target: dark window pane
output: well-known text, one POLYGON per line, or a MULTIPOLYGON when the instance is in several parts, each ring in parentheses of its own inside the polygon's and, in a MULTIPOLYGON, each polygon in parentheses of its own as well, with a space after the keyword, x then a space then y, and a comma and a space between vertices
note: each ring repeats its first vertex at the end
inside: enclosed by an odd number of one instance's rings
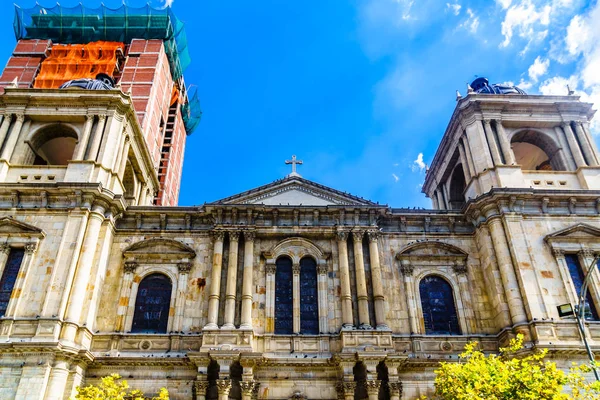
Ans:
POLYGON ((419 286, 426 334, 460 334, 459 324, 451 286, 447 281, 437 276, 428 276, 422 279, 419 286))
POLYGON ((289 334, 293 333, 293 305, 292 300, 293 292, 293 283, 292 260, 286 257, 281 257, 276 262, 275 287, 275 333, 282 334, 289 334))
POLYGON ((10 250, 4 270, 0 279, 0 316, 4 315, 7 309, 10 299, 20 268, 24 255, 24 249, 18 249, 14 248, 10 250))
POLYGON ((317 274, 315 261, 308 257, 304 257, 300 263, 300 333, 307 334, 319 334, 318 304, 317 274))
POLYGON ((164 275, 160 274, 152 274, 143 279, 139 286, 136 301, 133 321, 132 332, 137 333, 166 333, 169 313, 172 287, 170 279, 164 275))
MULTIPOLYGON (((585 277, 578 258, 576 254, 566 254, 565 258, 578 298, 579 298, 580 293, 585 277)), ((585 320, 598 320, 598 314, 594 303, 588 285, 588 290, 586 296, 586 300, 587 306, 585 312, 585 320)))

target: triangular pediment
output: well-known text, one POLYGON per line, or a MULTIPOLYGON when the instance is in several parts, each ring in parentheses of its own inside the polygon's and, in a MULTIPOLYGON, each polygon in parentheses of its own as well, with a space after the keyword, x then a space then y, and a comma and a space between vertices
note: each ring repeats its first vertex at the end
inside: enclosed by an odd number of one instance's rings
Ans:
POLYGON ((368 200, 324 186, 300 177, 295 176, 293 177, 287 177, 281 180, 247 191, 217 201, 211 204, 257 204, 276 206, 280 205, 303 206, 320 206, 351 205, 360 206, 376 204, 368 200))
POLYGON ((586 224, 581 223, 558 231, 552 234, 546 236, 545 240, 550 242, 560 240, 567 240, 571 241, 573 240, 600 239, 600 228, 599 228, 586 224))
POLYGON ((127 260, 156 259, 189 260, 195 258, 196 254, 192 248, 185 244, 178 241, 166 238, 151 238, 134 243, 123 251, 123 257, 127 260))
POLYGON ((20 236, 39 237, 43 237, 45 236, 44 232, 40 229, 34 226, 14 219, 9 217, 0 218, 0 236, 5 235, 20 236))

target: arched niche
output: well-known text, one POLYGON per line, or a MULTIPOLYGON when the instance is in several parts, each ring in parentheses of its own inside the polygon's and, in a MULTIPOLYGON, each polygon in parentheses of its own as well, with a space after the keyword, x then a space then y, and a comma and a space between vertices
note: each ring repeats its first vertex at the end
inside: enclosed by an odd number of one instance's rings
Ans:
POLYGON ((263 257, 267 260, 267 264, 274 264, 277 259, 282 256, 286 256, 291 259, 293 265, 299 265, 302 258, 306 257, 310 257, 316 262, 317 266, 326 266, 330 253, 323 252, 317 245, 306 239, 298 237, 293 237, 281 241, 268 251, 263 253, 263 257))
POLYGON ((528 129, 515 132, 511 138, 511 147, 514 154, 516 162, 520 165, 523 170, 546 170, 563 171, 567 170, 566 163, 561 154, 559 145, 554 138, 545 133, 536 130, 528 129))
POLYGON ((33 153, 28 157, 26 164, 41 165, 67 165, 69 160, 73 158, 74 151, 79 139, 79 136, 75 128, 65 123, 50 123, 42 126, 30 134, 27 140, 29 146, 33 153))
POLYGON ((465 203, 464 193, 467 185, 463 168, 462 164, 457 164, 454 169, 450 180, 449 191, 449 200, 450 208, 454 210, 461 210, 465 203))

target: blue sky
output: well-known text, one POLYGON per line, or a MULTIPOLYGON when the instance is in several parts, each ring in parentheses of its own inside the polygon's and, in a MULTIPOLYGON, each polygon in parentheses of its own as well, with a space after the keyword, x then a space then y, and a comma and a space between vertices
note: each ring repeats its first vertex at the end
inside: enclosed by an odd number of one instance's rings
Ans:
MULTIPOLYGON (((530 93, 565 94, 567 84, 585 99, 600 106, 600 6, 596 1, 566 0, 538 1, 534 0, 454 1, 424 0, 305 0, 217 1, 177 0, 171 2, 175 13, 186 23, 192 63, 185 74, 187 83, 198 88, 204 113, 202 122, 187 142, 180 205, 192 205, 213 201, 284 177, 291 169, 283 163, 294 154, 305 162, 298 170, 305 178, 394 207, 430 207, 430 202, 420 191, 426 163, 431 162, 455 105, 455 90, 466 93, 466 84, 477 76, 486 76, 493 82, 513 82, 530 93)), ((13 10, 9 2, 2 2, 0 60, 4 64, 15 44, 12 29, 13 10)), ((107 6, 118 6, 122 1, 103 0, 107 6)), ((36 2, 23 0, 17 3, 26 8, 36 2)), ((141 6, 145 1, 128 0, 128 5, 141 6)), ((75 5, 78 1, 61 0, 63 6, 75 5)), ((155 0, 150 4, 164 7, 165 1, 155 0)), ((85 5, 98 6, 100 1, 85 1, 85 5)), ((600 133, 600 123, 593 124, 593 132, 600 133)))

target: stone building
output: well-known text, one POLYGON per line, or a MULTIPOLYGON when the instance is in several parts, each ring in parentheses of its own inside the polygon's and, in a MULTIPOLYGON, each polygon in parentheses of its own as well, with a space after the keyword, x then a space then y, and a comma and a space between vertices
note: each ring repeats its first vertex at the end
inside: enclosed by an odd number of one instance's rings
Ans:
MULTIPOLYGON (((70 35, 68 41, 49 28, 54 9, 35 9, 2 76, 4 91, 0 99, 0 399, 68 399, 79 385, 97 383, 100 377, 116 372, 150 395, 167 386, 173 399, 413 399, 432 390, 434 370, 440 361, 453 361, 468 341, 477 340, 485 351, 494 352, 518 333, 524 333, 528 348, 546 348, 561 367, 586 358, 575 321, 558 317, 556 305, 576 302, 584 274, 600 249, 600 159, 589 130, 593 107, 574 96, 537 96, 477 79, 457 104, 422 187, 433 203, 432 210, 391 208, 301 178, 292 159, 292 173, 281 180, 199 207, 174 207, 180 174, 189 101, 172 46, 166 39, 147 38, 141 29, 120 40, 110 55, 117 87, 98 90, 57 89, 51 74, 43 72, 67 42, 84 30, 64 9, 60 15, 67 23, 59 32, 70 35), (178 152, 172 165, 157 148, 178 152), (178 173, 167 178, 162 166, 178 173)), ((594 273, 589 297, 589 320, 585 327, 594 350, 600 346, 600 277, 594 273)), ((175 25, 170 11, 159 21, 137 14, 139 26, 175 25)), ((94 53, 95 46, 71 49, 94 53)))

